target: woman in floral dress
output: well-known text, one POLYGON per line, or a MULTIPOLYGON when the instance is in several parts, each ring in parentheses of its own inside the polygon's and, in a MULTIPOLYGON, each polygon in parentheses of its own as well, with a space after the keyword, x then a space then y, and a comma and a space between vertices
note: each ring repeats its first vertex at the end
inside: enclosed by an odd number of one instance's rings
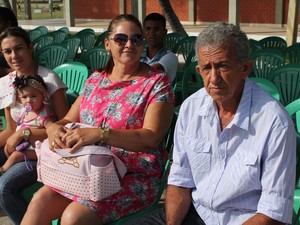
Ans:
POLYGON ((68 224, 97 225, 113 221, 151 205, 155 200, 167 155, 163 141, 172 120, 174 98, 168 76, 139 61, 143 48, 142 28, 140 23, 133 15, 120 15, 111 21, 105 41, 106 50, 110 53, 111 59, 105 68, 94 72, 86 82, 81 94, 65 117, 60 121, 50 126, 47 130, 50 145, 50 149, 71 147, 71 152, 75 152, 80 146, 101 142, 109 146, 114 153, 123 161, 127 168, 127 172, 122 181, 122 190, 98 202, 88 200, 45 186, 36 193, 30 204, 21 225, 29 224, 33 225, 50 224, 51 220, 61 217, 61 224, 68 224), (63 126, 71 122, 79 122, 95 126, 95 128, 80 128, 73 130, 69 130, 63 126))

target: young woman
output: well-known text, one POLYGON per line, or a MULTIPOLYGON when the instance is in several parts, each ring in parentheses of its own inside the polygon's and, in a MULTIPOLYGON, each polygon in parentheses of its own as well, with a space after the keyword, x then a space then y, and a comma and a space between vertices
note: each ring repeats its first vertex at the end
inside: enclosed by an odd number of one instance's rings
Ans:
POLYGON ((51 149, 71 147, 71 152, 75 152, 79 147, 99 142, 108 145, 116 156, 120 158, 126 166, 128 171, 122 180, 122 190, 96 203, 47 186, 42 187, 34 196, 24 217, 21 224, 27 225, 51 224, 51 220, 61 217, 61 224, 92 225, 97 225, 115 220, 140 210, 152 204, 157 194, 167 154, 163 142, 164 137, 171 123, 173 112, 173 106, 174 98, 168 76, 139 61, 143 48, 143 33, 141 25, 137 18, 131 15, 120 15, 111 21, 105 41, 105 47, 112 57, 104 70, 94 72, 87 81, 82 92, 64 119, 56 123, 51 124, 47 129, 51 149), (72 130, 66 129, 64 125, 70 122, 79 122, 94 126, 96 128, 79 128, 72 130))
MULTIPOLYGON (((9 65, 14 71, 8 74, 5 78, 10 81, 6 84, 10 87, 17 76, 26 75, 39 74, 43 79, 47 86, 49 98, 48 102, 57 118, 60 119, 64 117, 68 110, 68 106, 65 95, 66 86, 54 72, 46 68, 39 66, 34 62, 33 55, 33 46, 26 31, 18 27, 10 27, 3 32, 0 36, 0 45, 2 53, 9 65)), ((28 205, 22 197, 20 193, 26 187, 36 182, 37 176, 35 169, 31 171, 27 170, 25 162, 19 162, 6 171, 0 178, 0 206, 15 224, 20 224, 28 205)), ((5 150, 0 150, 0 167, 4 164, 7 159, 6 155, 10 155, 16 150, 16 146, 26 137, 31 141, 42 140, 47 137, 45 129, 35 129, 27 128, 16 131, 17 125, 16 125, 22 106, 20 99, 17 99, 5 108, 5 115, 7 123, 7 128, 0 133, 0 147, 5 150)), ((35 167, 35 162, 32 162, 33 167, 35 167)))

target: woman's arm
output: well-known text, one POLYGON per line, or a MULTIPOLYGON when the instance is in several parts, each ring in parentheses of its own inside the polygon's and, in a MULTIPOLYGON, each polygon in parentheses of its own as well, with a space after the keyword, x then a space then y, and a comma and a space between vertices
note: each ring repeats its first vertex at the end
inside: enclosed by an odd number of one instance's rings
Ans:
MULTIPOLYGON (((107 140, 107 144, 110 145, 128 150, 129 151, 142 151, 146 152, 154 148, 158 147, 168 130, 172 121, 173 111, 173 103, 152 103, 148 108, 146 112, 143 126, 141 129, 129 130, 119 130, 111 129, 107 140)), ((70 152, 74 152, 80 147, 86 145, 95 143, 103 140, 103 134, 99 128, 83 128, 79 129, 71 130, 66 130, 66 133, 63 137, 63 141, 67 147, 72 147, 70 152)), ((74 114, 69 112, 65 118, 66 120, 70 121, 74 121, 79 120, 79 114, 74 114)), ((76 101, 72 107, 70 111, 75 107, 78 107, 77 110, 79 113, 79 104, 81 103, 76 101)))

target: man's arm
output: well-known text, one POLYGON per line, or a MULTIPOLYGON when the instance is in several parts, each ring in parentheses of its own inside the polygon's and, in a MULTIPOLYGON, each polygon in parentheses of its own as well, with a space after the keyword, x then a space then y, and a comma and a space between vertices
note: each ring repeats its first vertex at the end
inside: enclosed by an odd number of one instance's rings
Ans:
POLYGON ((259 225, 284 225, 284 223, 277 221, 263 214, 259 213, 257 213, 257 214, 249 219, 244 223, 242 224, 245 225, 254 225, 252 224, 259 225))
POLYGON ((167 190, 166 197, 166 217, 167 225, 181 225, 182 222, 186 216, 190 208, 191 202, 192 201, 191 194, 191 189, 169 185, 167 190))

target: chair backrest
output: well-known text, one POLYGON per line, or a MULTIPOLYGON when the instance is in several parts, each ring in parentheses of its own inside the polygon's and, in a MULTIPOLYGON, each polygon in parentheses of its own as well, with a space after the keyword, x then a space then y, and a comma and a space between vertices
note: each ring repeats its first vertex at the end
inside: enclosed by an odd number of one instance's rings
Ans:
POLYGON ((176 54, 178 55, 176 56, 182 55, 184 60, 185 61, 186 61, 189 53, 195 48, 195 44, 197 37, 195 36, 188 36, 190 37, 185 37, 180 40, 174 47, 172 51, 176 54))
POLYGON ((285 58, 286 63, 300 63, 300 43, 296 43, 286 48, 284 52, 285 58))
POLYGON ((64 44, 67 48, 68 50, 67 61, 72 61, 74 60, 79 48, 80 44, 80 38, 75 36, 72 36, 68 37, 64 40, 62 44, 64 44))
POLYGON ((270 80, 263 78, 253 77, 248 78, 253 81, 259 86, 266 92, 270 95, 272 96, 279 101, 280 101, 280 96, 279 92, 277 88, 270 80))
POLYGON ((201 75, 197 72, 195 67, 199 64, 198 63, 197 61, 190 63, 188 67, 185 68, 182 79, 182 101, 183 101, 192 94, 197 91, 201 88, 204 87, 203 81, 201 75))
POLYGON ((65 39, 67 36, 67 35, 64 31, 60 30, 55 30, 57 31, 54 31, 50 33, 53 37, 54 39, 54 43, 62 43, 65 39))
POLYGON ((296 166, 296 187, 300 188, 300 148, 300 99, 298 99, 290 103, 285 107, 286 109, 293 121, 295 126, 297 142, 297 151, 296 158, 297 156, 296 163, 297 161, 296 166))
POLYGON ((33 30, 29 30, 28 33, 29 36, 31 41, 33 41, 39 37, 42 36, 42 32, 38 29, 31 29, 33 30))
POLYGON ((36 62, 40 65, 42 65, 50 69, 53 69, 58 66, 64 63, 66 59, 68 52, 68 51, 67 47, 62 44, 51 44, 41 48, 36 52, 35 57, 36 62))
POLYGON ((2 130, 5 130, 6 128, 6 120, 5 116, 4 109, 0 109, 0 114, 2 125, 2 130))
POLYGON ((81 55, 80 61, 86 65, 89 68, 90 72, 94 72, 96 69, 105 67, 108 61, 110 56, 108 52, 104 49, 102 47, 98 46, 99 47, 94 47, 94 48, 89 50, 81 55))
POLYGON ((52 44, 54 39, 52 35, 50 34, 46 34, 44 35, 43 35, 39 37, 32 42, 34 47, 34 52, 36 52, 41 48, 50 44, 52 44))
POLYGON ((300 69, 299 64, 288 64, 279 68, 272 70, 268 75, 267 79, 274 83, 278 90, 280 94, 280 102, 285 106, 297 99, 300 98, 300 69))
POLYGON ((69 107, 73 106, 72 105, 76 100, 79 95, 78 93, 70 89, 68 89, 66 93, 66 97, 69 107))
POLYGON ((99 46, 104 47, 104 40, 108 32, 109 31, 105 31, 103 32, 99 35, 98 35, 94 44, 94 48, 95 47, 99 46))
POLYGON ((270 48, 274 49, 274 48, 279 50, 283 52, 286 49, 287 45, 286 40, 282 38, 277 36, 268 36, 270 37, 266 37, 258 41, 262 44, 263 49, 264 48, 270 48))
POLYGON ((175 45, 183 38, 183 35, 179 34, 181 33, 174 32, 170 32, 172 33, 167 33, 167 34, 164 41, 164 47, 171 50, 171 51, 173 50, 175 45))
POLYGON ((184 68, 188 67, 190 63, 195 62, 199 59, 197 58, 196 54, 195 49, 194 49, 188 54, 187 59, 185 63, 184 68))
POLYGON ((284 56, 282 52, 276 49, 262 49, 253 53, 252 53, 251 57, 253 61, 253 65, 252 72, 255 77, 264 78, 266 78, 269 72, 274 69, 280 67, 285 64, 284 63, 284 56))
POLYGON ((61 65, 53 69, 67 86, 70 90, 77 92, 75 93, 80 93, 85 81, 88 77, 89 76, 87 67, 83 64, 80 62, 69 62, 61 65))
POLYGON ((48 28, 45 26, 42 25, 35 28, 36 29, 41 31, 41 35, 46 35, 48 32, 48 28))
POLYGON ((262 49, 262 43, 258 41, 253 39, 249 39, 250 51, 250 55, 253 53, 262 49))
POLYGON ((58 31, 62 31, 66 33, 67 37, 69 34, 69 28, 67 27, 62 27, 58 29, 58 31))
POLYGON ((85 29, 84 29, 75 34, 75 36, 79 37, 81 41, 80 44, 80 48, 81 52, 86 52, 88 50, 93 48, 94 47, 95 37, 95 31, 93 29, 87 28, 85 29))

